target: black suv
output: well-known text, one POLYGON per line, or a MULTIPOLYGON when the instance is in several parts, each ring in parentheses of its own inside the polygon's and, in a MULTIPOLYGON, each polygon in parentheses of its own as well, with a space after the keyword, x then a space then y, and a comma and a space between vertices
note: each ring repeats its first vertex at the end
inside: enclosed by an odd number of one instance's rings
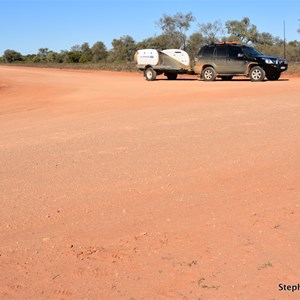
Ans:
POLYGON ((233 76, 237 76, 241 75, 250 77, 251 81, 262 81, 266 76, 268 80, 277 80, 280 78, 281 72, 286 71, 288 67, 286 60, 275 57, 267 56, 262 54, 252 47, 230 42, 232 43, 221 43, 206 45, 200 49, 196 59, 194 69, 195 73, 201 74, 202 79, 206 81, 212 81, 219 77, 223 80, 231 80, 233 76))

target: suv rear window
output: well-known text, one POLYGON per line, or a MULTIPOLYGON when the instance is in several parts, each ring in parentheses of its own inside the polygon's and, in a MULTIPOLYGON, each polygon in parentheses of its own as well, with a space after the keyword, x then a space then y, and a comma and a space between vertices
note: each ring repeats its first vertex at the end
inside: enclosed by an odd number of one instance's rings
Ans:
POLYGON ((226 56, 226 47, 222 46, 218 47, 216 47, 215 57, 220 58, 225 58, 226 56))
POLYGON ((208 57, 212 57, 213 55, 214 47, 212 46, 207 46, 206 48, 205 46, 202 52, 203 53, 199 55, 206 58, 208 57))

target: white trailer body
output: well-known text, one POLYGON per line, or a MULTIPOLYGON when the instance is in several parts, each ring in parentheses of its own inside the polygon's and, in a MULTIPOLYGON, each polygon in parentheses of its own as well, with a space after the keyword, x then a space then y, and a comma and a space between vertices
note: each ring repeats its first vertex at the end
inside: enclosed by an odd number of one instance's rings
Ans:
POLYGON ((143 50, 138 50, 136 54, 137 58, 137 64, 142 65, 152 65, 154 66, 158 64, 159 60, 159 53, 157 50, 153 49, 141 49, 143 50))
POLYGON ((164 73, 168 79, 176 79, 178 74, 193 74, 193 71, 191 67, 189 55, 185 51, 178 49, 168 49, 160 51, 155 49, 140 49, 135 54, 134 59, 137 64, 137 69, 144 71, 144 75, 147 80, 155 80, 156 76, 164 73))
POLYGON ((167 50, 163 50, 160 52, 164 53, 180 63, 184 65, 188 70, 190 67, 190 60, 189 56, 185 51, 176 49, 165 49, 167 50))

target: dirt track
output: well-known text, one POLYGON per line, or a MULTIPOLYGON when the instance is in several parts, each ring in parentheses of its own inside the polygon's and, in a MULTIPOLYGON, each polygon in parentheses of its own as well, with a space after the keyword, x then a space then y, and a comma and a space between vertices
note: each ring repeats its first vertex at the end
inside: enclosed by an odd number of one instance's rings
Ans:
POLYGON ((275 82, 253 83, 247 80, 203 82, 194 77, 175 81, 159 80, 152 82, 145 81, 140 74, 132 74, 90 71, 70 71, 7 67, 0 67, 0 190, 1 204, 0 233, 0 299, 250 299, 300 299, 300 291, 279 291, 279 284, 300 284, 300 191, 300 78, 288 78, 275 82))

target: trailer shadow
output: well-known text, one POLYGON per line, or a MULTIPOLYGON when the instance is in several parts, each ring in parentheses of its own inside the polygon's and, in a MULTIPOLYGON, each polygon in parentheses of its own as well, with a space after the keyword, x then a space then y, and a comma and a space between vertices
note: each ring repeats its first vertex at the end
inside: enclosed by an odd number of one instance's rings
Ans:
POLYGON ((156 78, 155 81, 168 81, 172 82, 181 81, 199 81, 199 79, 197 78, 178 78, 174 80, 170 80, 166 78, 156 78))

